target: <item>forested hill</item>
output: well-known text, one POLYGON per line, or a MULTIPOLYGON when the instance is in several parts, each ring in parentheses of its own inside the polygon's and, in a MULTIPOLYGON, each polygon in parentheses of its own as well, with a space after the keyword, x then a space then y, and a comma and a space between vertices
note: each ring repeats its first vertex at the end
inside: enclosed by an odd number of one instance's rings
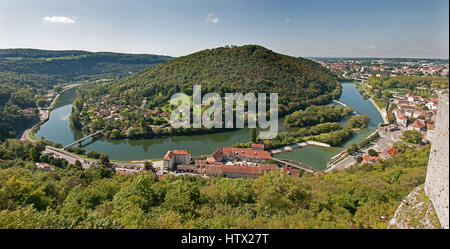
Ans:
POLYGON ((63 51, 42 50, 34 49, 0 49, 0 77, 6 79, 13 80, 18 83, 34 87, 49 88, 56 84, 78 81, 82 80, 109 79, 127 76, 131 73, 135 73, 141 70, 149 67, 172 59, 173 57, 147 54, 128 54, 105 52, 92 52, 71 50, 63 51))
POLYGON ((279 54, 260 46, 254 45, 247 45, 238 47, 224 47, 213 49, 208 49, 189 55, 177 58, 150 68, 108 86, 109 91, 115 96, 119 96, 129 104, 140 105, 142 100, 147 99, 150 106, 156 106, 166 101, 175 92, 181 91, 192 95, 192 85, 197 84, 202 85, 202 92, 217 92, 221 94, 228 92, 240 92, 244 94, 250 92, 279 93, 280 114, 290 113, 295 110, 301 109, 312 104, 323 104, 340 95, 340 85, 326 69, 311 60, 279 54))
POLYGON ((14 137, 22 130, 29 125, 31 120, 37 120, 37 114, 28 115, 24 114, 22 110, 26 108, 36 108, 38 103, 48 91, 56 84, 76 82, 85 80, 118 79, 160 63, 168 61, 173 58, 167 56, 136 54, 126 54, 103 52, 96 53, 84 51, 56 51, 32 49, 0 49, 0 141, 8 137, 14 137))

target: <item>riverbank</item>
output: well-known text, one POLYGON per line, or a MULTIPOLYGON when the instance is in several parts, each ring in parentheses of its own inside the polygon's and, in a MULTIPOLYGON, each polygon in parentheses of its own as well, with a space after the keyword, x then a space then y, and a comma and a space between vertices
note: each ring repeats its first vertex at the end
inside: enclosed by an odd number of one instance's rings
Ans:
MULTIPOLYGON (((338 154, 331 158, 331 159, 327 164, 327 166, 324 172, 327 173, 337 170, 347 169, 350 164, 354 164, 357 160, 352 156, 347 155, 346 150, 348 149, 344 149, 344 150, 338 153, 338 154)), ((388 124, 387 114, 386 111, 381 110, 373 99, 369 96, 368 98, 372 105, 376 108, 383 120, 384 124, 388 124)), ((373 135, 378 132, 378 126, 377 129, 366 137, 367 138, 373 135)))
MULTIPOLYGON (((352 165, 353 165, 357 162, 355 156, 348 155, 347 153, 347 149, 344 149, 344 150, 338 153, 338 154, 331 158, 327 165, 326 169, 323 170, 323 172, 328 173, 332 172, 335 170, 342 170, 347 169, 352 165)), ((371 136, 379 132, 379 126, 378 128, 367 136, 366 135, 366 139, 371 136)))
MULTIPOLYGON (((193 158, 194 157, 213 154, 218 148, 231 146, 232 144, 248 142, 249 138, 249 129, 237 129, 235 130, 209 134, 190 136, 176 136, 161 138, 133 140, 129 139, 122 139, 112 140, 102 137, 83 147, 87 151, 94 151, 109 155, 111 161, 130 162, 141 162, 145 160, 156 159, 160 159, 165 155, 167 151, 177 149, 190 151, 193 158)), ((372 103, 362 97, 355 85, 350 83, 343 84, 343 93, 339 101, 351 107, 361 114, 368 115, 372 120, 368 128, 358 132, 347 142, 341 146, 337 147, 317 146, 307 146, 300 149, 273 154, 277 159, 278 157, 292 160, 304 163, 310 165, 318 170, 323 170, 331 158, 347 147, 352 143, 356 143, 360 141, 375 129, 378 124, 383 122, 379 112, 374 107, 372 103)), ((69 119, 75 94, 73 90, 60 96, 52 112, 49 120, 37 130, 35 136, 38 138, 42 137, 53 142, 63 144, 69 144, 84 137, 83 133, 73 129, 70 125, 69 119)), ((289 131, 294 133, 296 129, 286 128, 283 125, 283 119, 279 119, 279 132, 289 131)))
POLYGON ((380 114, 385 124, 386 124, 390 123, 388 122, 386 110, 381 110, 376 103, 371 97, 368 98, 370 101, 374 106, 380 114))
MULTIPOLYGON (((385 124, 386 124, 390 123, 388 122, 386 110, 382 110, 368 93, 365 89, 366 87, 370 87, 370 86, 366 84, 366 85, 363 89, 363 90, 367 95, 368 99, 377 110, 380 114, 385 124)), ((353 82, 352 84, 356 85, 358 88, 359 89, 360 84, 362 84, 363 83, 357 82, 353 82)), ((360 86, 363 87, 362 85, 360 86)))
POLYGON ((81 84, 72 84, 65 86, 65 87, 61 92, 57 94, 50 105, 48 110, 44 110, 40 109, 38 110, 43 113, 42 114, 40 113, 38 122, 27 129, 20 135, 17 137, 22 141, 29 141, 33 142, 37 140, 38 139, 34 137, 34 134, 30 134, 32 131, 49 120, 51 112, 54 109, 55 105, 61 94, 71 89, 79 86, 81 84))

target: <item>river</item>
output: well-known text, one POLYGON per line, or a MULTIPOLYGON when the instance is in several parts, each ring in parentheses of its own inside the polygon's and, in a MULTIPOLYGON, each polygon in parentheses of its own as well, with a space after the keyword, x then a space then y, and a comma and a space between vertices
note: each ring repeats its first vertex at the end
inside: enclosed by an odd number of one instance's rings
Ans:
MULTIPOLYGON (((234 143, 249 141, 249 133, 248 129, 240 129, 228 132, 191 136, 181 136, 153 139, 148 139, 134 140, 128 139, 112 140, 101 138, 83 147, 87 151, 97 151, 103 153, 108 154, 112 160, 117 160, 126 161, 162 158, 168 150, 179 149, 183 149, 190 150, 192 156, 210 154, 220 147, 229 146, 234 143)), ((343 91, 340 101, 350 106, 357 111, 362 114, 368 115, 371 119, 369 127, 355 134, 351 140, 341 147, 325 148, 312 146, 288 152, 276 154, 275 157, 292 159, 306 163, 319 170, 324 169, 329 159, 351 144, 362 140, 375 129, 378 124, 383 122, 380 114, 369 100, 364 100, 356 86, 350 83, 342 83, 343 91)), ((72 102, 75 97, 76 91, 74 88, 61 94, 57 101, 48 121, 41 126, 35 137, 39 138, 43 137, 46 139, 66 145, 83 137, 82 133, 70 127, 69 117, 72 107, 72 102)), ((280 119, 279 131, 293 131, 296 129, 286 129, 282 124, 284 119, 280 119)), ((345 124, 346 119, 340 122, 345 124)))

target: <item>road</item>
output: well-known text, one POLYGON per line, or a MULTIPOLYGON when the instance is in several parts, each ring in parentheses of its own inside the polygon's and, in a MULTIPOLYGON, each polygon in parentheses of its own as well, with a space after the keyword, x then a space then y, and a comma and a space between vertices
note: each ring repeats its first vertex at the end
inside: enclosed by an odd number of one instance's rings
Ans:
POLYGON ((342 170, 347 169, 356 163, 355 157, 351 156, 347 156, 347 157, 336 163, 332 165, 333 166, 328 168, 323 172, 328 173, 329 173, 335 170, 341 171, 342 170))
MULTIPOLYGON (((66 160, 70 163, 74 164, 77 160, 81 162, 83 166, 83 168, 86 168, 90 166, 90 165, 98 162, 98 160, 94 159, 90 159, 84 158, 75 154, 71 153, 59 148, 55 148, 50 146, 46 146, 44 153, 48 154, 49 153, 53 153, 56 157, 61 158, 66 160)), ((110 162, 113 164, 121 166, 142 166, 145 164, 141 163, 123 162, 110 162)))
MULTIPOLYGON (((356 163, 356 158, 359 156, 366 155, 371 148, 378 152, 381 152, 392 147, 395 142, 400 140, 405 129, 401 129, 396 131, 387 131, 387 127, 377 129, 377 131, 380 136, 377 140, 373 141, 370 145, 362 149, 357 153, 351 156, 348 156, 344 159, 335 163, 331 163, 331 166, 324 171, 327 172, 331 172, 336 169, 336 170, 340 170, 347 169, 352 166, 356 163)), ((345 156, 346 154, 342 155, 345 156)))
MULTIPOLYGON (((39 109, 39 119, 40 119, 38 123, 34 125, 30 128, 26 129, 22 134, 20 138, 21 141, 34 141, 30 138, 28 133, 34 128, 46 122, 49 117, 50 110, 42 110, 40 107, 39 109)), ((50 106, 50 108, 55 105, 56 102, 61 93, 62 93, 75 87, 77 87, 81 84, 72 84, 64 86, 63 85, 63 90, 58 94, 54 97, 52 103, 48 106, 50 106)))

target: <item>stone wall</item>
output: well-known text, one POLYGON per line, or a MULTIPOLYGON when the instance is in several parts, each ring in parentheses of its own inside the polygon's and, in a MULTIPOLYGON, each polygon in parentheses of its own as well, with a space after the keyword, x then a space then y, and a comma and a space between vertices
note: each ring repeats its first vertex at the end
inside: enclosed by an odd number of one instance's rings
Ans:
POLYGON ((439 100, 438 110, 436 120, 436 125, 431 144, 430 158, 429 160, 425 185, 425 192, 429 197, 432 202, 438 216, 442 228, 449 228, 449 96, 447 94, 440 97, 439 100))

